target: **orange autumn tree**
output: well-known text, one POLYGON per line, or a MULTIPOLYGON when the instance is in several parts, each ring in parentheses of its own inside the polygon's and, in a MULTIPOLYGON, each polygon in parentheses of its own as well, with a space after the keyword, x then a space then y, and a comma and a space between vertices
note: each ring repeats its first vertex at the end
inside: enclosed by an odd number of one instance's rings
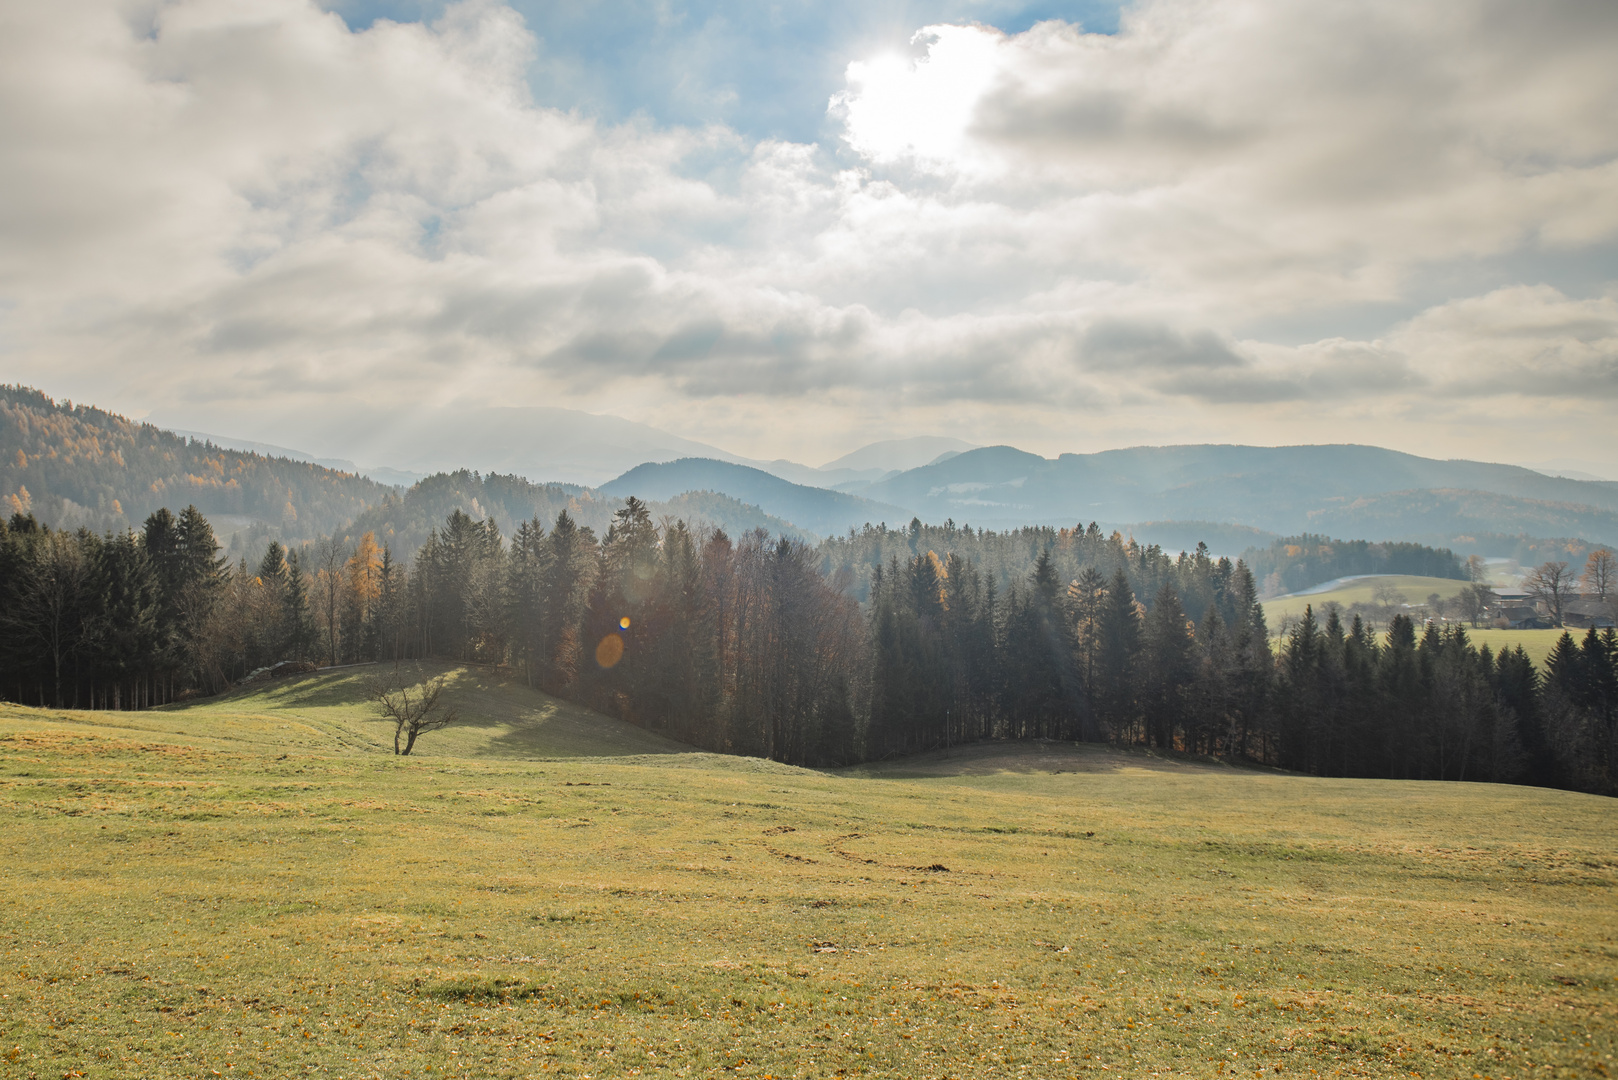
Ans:
POLYGON ((382 587, 383 550, 377 543, 373 532, 367 531, 360 539, 345 566, 345 622, 350 628, 350 639, 358 644, 366 638, 366 630, 373 625, 382 587))

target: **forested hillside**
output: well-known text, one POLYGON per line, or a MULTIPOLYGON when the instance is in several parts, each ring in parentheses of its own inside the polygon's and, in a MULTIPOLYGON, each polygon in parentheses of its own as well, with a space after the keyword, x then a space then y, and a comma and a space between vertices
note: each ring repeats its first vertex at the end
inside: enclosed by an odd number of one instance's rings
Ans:
POLYGON ((194 505, 205 514, 241 527, 250 519, 270 524, 278 537, 310 540, 339 526, 384 497, 391 489, 367 479, 302 462, 221 449, 95 408, 52 399, 34 389, 0 385, 0 511, 31 514, 57 528, 86 527, 98 532, 136 527, 157 508, 194 505))
MULTIPOLYGON (((1308 513, 1309 528, 1343 535, 1416 537, 1445 535, 1449 538, 1481 532, 1551 536, 1581 536, 1600 543, 1618 543, 1618 509, 1584 503, 1461 489, 1429 489, 1342 498, 1320 503, 1308 513)), ((1571 484, 1586 484, 1586 489, 1572 494, 1588 497, 1606 496, 1605 488, 1618 487, 1609 483, 1545 479, 1548 490, 1571 484)))
POLYGON ((759 469, 716 460, 687 458, 665 463, 645 463, 600 487, 603 493, 626 497, 633 495, 644 500, 667 500, 681 493, 698 491, 721 492, 760 509, 805 531, 821 536, 836 535, 868 523, 889 522, 897 525, 912 516, 908 510, 837 491, 794 483, 759 469))
POLYGON ((1466 580, 1468 575, 1462 560, 1447 548, 1434 548, 1414 543, 1372 543, 1361 540, 1342 540, 1320 535, 1303 535, 1278 539, 1266 548, 1250 548, 1242 556, 1260 583, 1261 596, 1271 597, 1300 590, 1338 578, 1356 575, 1393 574, 1466 580))
MULTIPOLYGON (((227 551, 258 555, 272 539, 297 547, 334 534, 352 539, 368 532, 397 552, 415 552, 455 509, 476 519, 493 518, 506 531, 535 516, 547 521, 566 508, 581 525, 604 531, 623 500, 577 484, 535 483, 518 476, 461 471, 433 475, 403 490, 306 461, 228 449, 190 439, 95 408, 52 399, 28 387, 0 386, 0 517, 19 513, 57 529, 87 528, 102 534, 138 526, 160 507, 194 506, 209 518, 216 533, 228 535, 227 551)), ((811 534, 723 493, 684 490, 651 502, 652 513, 741 532, 757 528, 805 539, 811 534)))
MULTIPOLYGON (((580 525, 603 533, 625 501, 590 488, 569 484, 536 484, 517 476, 493 474, 483 476, 466 470, 429 476, 403 492, 392 492, 337 531, 351 542, 370 532, 378 543, 404 555, 419 550, 456 510, 478 521, 490 520, 507 535, 522 523, 535 518, 549 522, 564 510, 580 525)), ((645 500, 653 517, 685 520, 695 527, 723 528, 737 534, 761 527, 772 534, 805 538, 809 535, 738 500, 710 492, 687 492, 662 501, 645 500)))
POLYGON ((1320 445, 1273 447, 1199 445, 1131 448, 1048 459, 1007 446, 981 448, 892 477, 858 491, 866 497, 913 508, 918 516, 936 521, 950 518, 988 527, 1087 521, 1118 522, 1203 520, 1239 523, 1280 534, 1319 532, 1403 540, 1433 534, 1481 531, 1583 536, 1618 543, 1618 483, 1553 478, 1526 468, 1481 462, 1429 459, 1372 446, 1320 445))
MULTIPOLYGON (((1087 528, 1026 527, 1002 531, 957 527, 952 521, 934 527, 913 519, 909 526, 898 529, 868 526, 846 537, 831 537, 819 547, 823 574, 847 573, 861 602, 868 599, 872 571, 897 559, 902 561, 930 551, 943 560, 955 555, 970 561, 1000 592, 1026 580, 1043 553, 1049 556, 1055 573, 1064 581, 1075 579, 1085 567, 1099 567, 1108 575, 1123 567, 1129 575, 1132 589, 1139 595, 1153 596, 1165 581, 1175 580, 1185 560, 1209 560, 1209 547, 1186 535, 1185 549, 1168 549, 1119 532, 1108 534, 1093 521, 1087 528)), ((1268 547, 1250 547, 1240 556, 1259 583, 1260 595, 1270 596, 1352 574, 1394 573, 1465 579, 1465 568, 1452 551, 1411 543, 1372 543, 1305 536, 1274 540, 1268 547)), ((1193 613, 1205 610, 1210 597, 1201 595, 1186 598, 1193 613)))
POLYGON ((152 514, 140 532, 108 536, 51 530, 20 514, 0 528, 0 695, 29 703, 124 709, 217 690, 281 660, 330 663, 427 657, 509 667, 537 687, 703 748, 804 764, 840 764, 992 738, 1102 741, 1237 758, 1323 775, 1541 783, 1618 794, 1618 634, 1562 636, 1541 673, 1520 648, 1498 654, 1474 646, 1460 625, 1418 627, 1398 613, 1384 632, 1307 613, 1274 650, 1249 566, 1197 552, 1174 557, 1096 529, 1003 533, 878 528, 816 549, 760 530, 736 537, 655 521, 647 505, 631 497, 601 536, 562 510, 548 523, 532 517, 510 533, 457 509, 406 558, 364 533, 353 541, 332 537, 300 552, 271 541, 258 559, 228 565, 199 511, 152 514))

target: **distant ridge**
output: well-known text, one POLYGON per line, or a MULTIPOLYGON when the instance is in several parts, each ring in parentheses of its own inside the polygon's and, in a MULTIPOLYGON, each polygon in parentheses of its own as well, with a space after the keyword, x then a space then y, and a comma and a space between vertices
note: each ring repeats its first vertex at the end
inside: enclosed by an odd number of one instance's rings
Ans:
POLYGON ((269 523, 283 537, 308 540, 350 519, 383 498, 391 490, 375 481, 307 462, 228 449, 200 442, 90 406, 55 400, 32 388, 0 385, 0 513, 32 513, 52 527, 115 531, 139 526, 150 513, 165 506, 175 511, 193 503, 213 521, 221 537, 253 522, 269 523))
MULTIPOLYGON (((929 523, 996 529, 1101 523, 1174 548, 1205 540, 1219 553, 1233 554, 1275 536, 1320 533, 1355 539, 1413 541, 1464 551, 1520 551, 1544 558, 1538 537, 1618 546, 1618 482, 1556 477, 1523 466, 1434 459, 1358 444, 1258 447, 1220 444, 1130 448, 1048 459, 1007 445, 940 451, 929 463, 871 481, 845 479, 870 471, 846 468, 818 470, 784 461, 764 463, 805 480, 798 483, 744 461, 689 455, 635 464, 594 489, 540 473, 456 470, 434 474, 405 490, 354 475, 347 460, 323 460, 287 447, 208 436, 202 441, 19 386, 0 387, 0 513, 32 513, 52 527, 113 531, 135 526, 160 505, 176 510, 194 502, 214 522, 220 538, 260 544, 272 536, 297 543, 370 521, 413 546, 453 508, 497 519, 504 530, 536 514, 548 524, 563 506, 583 523, 602 529, 630 493, 654 503, 654 512, 739 532, 757 528, 809 538, 840 534, 870 522, 899 526, 916 516, 929 523)), ((511 409, 501 415, 519 427, 537 419, 606 420, 657 443, 667 433, 592 413, 511 409)), ((932 438, 876 442, 832 463, 892 460, 889 452, 930 453, 944 443, 932 438)), ((595 454, 588 440, 568 453, 595 454)))
MULTIPOLYGON (((85 528, 100 532, 137 528, 153 510, 195 505, 210 519, 230 555, 258 554, 272 537, 294 543, 333 533, 357 535, 369 531, 407 557, 455 510, 494 520, 508 535, 520 523, 536 516, 548 528, 564 508, 582 524, 603 533, 622 500, 578 484, 534 483, 522 477, 460 470, 430 475, 402 490, 316 462, 307 454, 276 445, 229 440, 254 449, 231 449, 197 433, 179 434, 92 407, 55 400, 32 388, 0 385, 0 516, 30 512, 51 528, 85 528)), ((815 535, 723 493, 691 491, 653 500, 653 513, 740 533, 755 528, 812 540, 815 535)))
MULTIPOLYGON (((400 494, 394 492, 347 524, 343 531, 354 538, 368 531, 400 553, 413 553, 456 509, 480 520, 492 520, 508 538, 522 523, 536 518, 547 532, 564 509, 579 524, 603 536, 623 499, 595 489, 571 484, 535 484, 521 477, 496 474, 480 475, 467 470, 430 475, 400 494)), ((653 516, 683 520, 693 527, 710 526, 722 528, 735 535, 756 528, 809 540, 814 536, 727 495, 710 492, 684 492, 665 499, 648 499, 653 516)))
POLYGON ((977 445, 957 438, 938 436, 917 436, 909 438, 873 442, 821 466, 821 471, 854 470, 905 471, 935 462, 943 455, 961 453, 975 449, 977 445))
POLYGON ((909 506, 929 522, 949 518, 989 527, 1098 521, 1202 521, 1234 523, 1281 534, 1318 531, 1380 539, 1474 530, 1562 535, 1574 532, 1602 542, 1618 542, 1618 483, 1556 478, 1522 467, 1458 460, 1440 461, 1376 447, 1349 444, 1270 447, 1223 445, 1140 447, 1048 459, 1007 446, 981 448, 874 483, 860 492, 868 498, 909 506), (1492 529, 1494 517, 1510 525, 1492 529))
POLYGON ((867 522, 897 524, 908 521, 912 515, 907 509, 832 490, 796 484, 755 468, 715 460, 689 458, 667 463, 649 463, 636 467, 599 488, 602 493, 618 497, 636 496, 648 500, 666 500, 687 492, 708 491, 723 493, 805 530, 822 536, 841 533, 867 522))

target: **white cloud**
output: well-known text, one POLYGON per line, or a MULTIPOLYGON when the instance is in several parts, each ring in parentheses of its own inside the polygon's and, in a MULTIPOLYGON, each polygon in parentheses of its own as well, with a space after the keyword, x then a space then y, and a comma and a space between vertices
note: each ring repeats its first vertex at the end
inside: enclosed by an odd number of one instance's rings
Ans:
POLYGON ((871 438, 933 428, 1056 451, 1126 441, 1330 439, 1465 446, 1524 396, 1572 413, 1613 395, 1615 299, 1595 280, 1582 300, 1527 279, 1432 307, 1368 341, 1337 337, 1297 347, 1249 331, 1275 317, 1378 303, 1407 305, 1447 265, 1618 242, 1618 134, 1609 110, 1618 93, 1618 9, 1599 4, 1298 5, 1275 0, 1141 2, 1112 37, 1049 21, 1015 36, 979 26, 924 27, 915 58, 855 58, 832 108, 839 144, 748 143, 731 130, 600 124, 531 101, 525 77, 539 50, 518 16, 495 0, 455 3, 434 25, 380 23, 359 34, 305 0, 68 0, 6 7, 0 30, 0 359, 9 377, 111 405, 233 417, 263 437, 316 414, 311 404, 435 399, 562 404, 620 412, 761 456, 831 457, 853 430, 871 438), (1416 432, 1406 422, 1435 394, 1450 411, 1416 432))
POLYGON ((975 158, 968 131, 982 99, 1002 72, 1001 34, 975 26, 930 26, 917 34, 911 44, 926 46, 926 54, 913 61, 893 53, 849 63, 847 70, 848 89, 832 97, 831 112, 844 122, 844 139, 858 153, 873 161, 887 163, 909 158, 927 168, 964 167, 975 158))

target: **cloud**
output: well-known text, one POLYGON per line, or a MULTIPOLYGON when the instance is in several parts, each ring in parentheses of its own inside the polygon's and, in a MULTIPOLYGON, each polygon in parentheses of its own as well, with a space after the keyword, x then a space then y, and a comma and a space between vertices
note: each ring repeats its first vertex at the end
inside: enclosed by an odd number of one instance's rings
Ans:
POLYGON ((1549 286, 1517 286, 1431 308, 1395 330, 1392 340, 1435 378, 1442 392, 1464 397, 1565 398, 1610 401, 1618 396, 1618 291, 1591 299, 1571 299, 1549 286))
POLYGON ((847 431, 955 430, 974 439, 1073 449, 1078 417, 1089 440, 1353 438, 1411 444, 1407 417, 1435 393, 1461 411, 1422 437, 1469 440, 1523 397, 1569 412, 1614 396, 1614 301, 1610 283, 1588 279, 1582 297, 1517 278, 1439 303, 1421 302, 1451 265, 1597 249, 1618 243, 1618 130, 1610 121, 1618 14, 1610 5, 1372 2, 1349 9, 1264 1, 1144 0, 1107 36, 1054 20, 1013 35, 977 24, 923 27, 909 56, 852 57, 823 145, 745 136, 722 125, 660 126, 640 116, 611 124, 537 103, 529 91, 547 52, 514 11, 494 0, 451 3, 433 23, 377 22, 359 33, 307 0, 65 0, 6 9, 0 36, 0 359, 11 378, 122 407, 230 415, 262 437, 347 401, 365 409, 423 400, 563 404, 624 413, 761 456, 833 457, 847 431), (1279 317, 1377 304, 1404 309, 1372 340, 1270 341, 1245 329, 1279 317))

